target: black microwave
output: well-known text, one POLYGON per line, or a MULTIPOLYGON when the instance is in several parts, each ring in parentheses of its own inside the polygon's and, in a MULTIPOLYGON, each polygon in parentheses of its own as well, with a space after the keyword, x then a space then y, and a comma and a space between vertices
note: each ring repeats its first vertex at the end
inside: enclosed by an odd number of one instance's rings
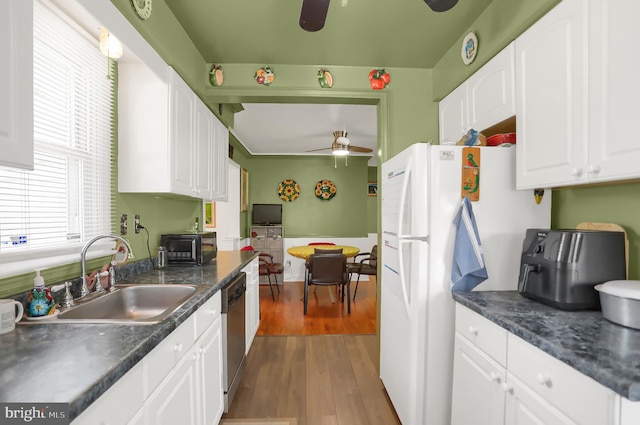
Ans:
POLYGON ((216 257, 217 251, 217 247, 216 232, 203 232, 205 233, 185 234, 162 234, 160 244, 166 248, 167 252, 167 264, 172 265, 202 265, 207 263, 216 257))

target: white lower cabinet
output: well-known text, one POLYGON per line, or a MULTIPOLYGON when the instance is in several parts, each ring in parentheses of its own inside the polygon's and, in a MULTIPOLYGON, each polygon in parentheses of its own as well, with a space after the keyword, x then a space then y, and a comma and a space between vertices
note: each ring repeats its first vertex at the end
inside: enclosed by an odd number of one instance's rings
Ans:
POLYGON ((167 337, 96 401, 71 423, 75 425, 217 425, 222 416, 224 406, 223 397, 222 368, 223 356, 221 318, 221 295, 219 291, 167 337))
POLYGON ((198 391, 198 411, 201 415, 200 420, 197 422, 201 425, 217 425, 223 413, 224 407, 224 392, 222 384, 223 363, 222 350, 222 319, 218 316, 196 343, 196 373, 198 381, 197 385, 198 391))
POLYGON ((246 286, 245 301, 246 307, 245 311, 246 317, 246 355, 248 353, 258 329, 260 322, 259 286, 259 276, 258 272, 259 264, 259 259, 255 258, 251 263, 246 266, 243 270, 246 274, 246 286))
POLYGON ((145 425, 197 425, 198 416, 197 411, 197 395, 195 350, 192 346, 186 351, 184 356, 167 376, 163 380, 144 404, 145 425))
POLYGON ((612 391, 514 335, 499 327, 504 333, 506 345, 503 350, 503 342, 499 332, 494 332, 497 325, 457 303, 452 404, 452 424, 457 425, 531 425, 536 424, 617 425, 620 412, 620 397, 612 391), (506 361, 501 361, 502 353, 506 354, 506 361))

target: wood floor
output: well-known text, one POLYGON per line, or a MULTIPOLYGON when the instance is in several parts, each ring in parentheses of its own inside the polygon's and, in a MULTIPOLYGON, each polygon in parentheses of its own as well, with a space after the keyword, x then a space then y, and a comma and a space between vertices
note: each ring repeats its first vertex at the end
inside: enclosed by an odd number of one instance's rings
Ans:
MULTIPOLYGON (((261 322, 258 331, 258 335, 317 335, 340 334, 376 334, 376 283, 373 277, 372 281, 360 281, 356 296, 356 300, 351 302, 351 314, 347 313, 346 297, 343 304, 338 298, 334 304, 329 295, 329 290, 335 291, 335 287, 311 287, 309 291, 308 311, 306 317, 303 313, 303 304, 304 286, 303 282, 287 282, 282 286, 279 295, 274 287, 275 298, 273 302, 269 286, 260 286, 260 315, 261 322)), ((355 280, 351 285, 352 299, 355 286, 355 280)))
POLYGON ((247 369, 229 412, 223 418, 273 418, 296 417, 299 425, 392 425, 400 423, 385 393, 373 362, 376 348, 375 335, 309 335, 305 336, 256 336, 247 359, 247 369))
POLYGON ((281 418, 296 417, 299 425, 389 425, 400 424, 377 373, 376 308, 376 282, 360 282, 351 315, 347 314, 347 306, 338 300, 333 304, 326 287, 320 287, 310 294, 307 317, 303 313, 303 282, 287 282, 274 303, 268 286, 260 286, 261 306, 261 325, 247 358, 247 369, 235 398, 225 418, 281 418))

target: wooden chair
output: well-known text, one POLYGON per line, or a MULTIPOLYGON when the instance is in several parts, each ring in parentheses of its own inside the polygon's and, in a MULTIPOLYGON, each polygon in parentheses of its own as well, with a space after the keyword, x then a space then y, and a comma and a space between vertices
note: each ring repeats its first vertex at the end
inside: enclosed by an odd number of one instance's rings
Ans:
POLYGON ((347 295, 348 313, 351 314, 350 297, 350 283, 347 265, 347 260, 344 254, 337 253, 333 254, 311 254, 305 278, 304 295, 304 314, 307 315, 308 295, 308 291, 309 285, 326 286, 331 286, 335 285, 342 288, 342 294, 341 301, 344 302, 344 288, 346 285, 347 295))
POLYGON ((349 263, 350 280, 353 273, 358 274, 353 298, 355 302, 355 299, 359 283, 360 276, 364 274, 365 275, 377 276, 377 244, 372 247, 371 252, 360 253, 353 257, 353 262, 349 263), (362 257, 358 262, 358 257, 362 257))

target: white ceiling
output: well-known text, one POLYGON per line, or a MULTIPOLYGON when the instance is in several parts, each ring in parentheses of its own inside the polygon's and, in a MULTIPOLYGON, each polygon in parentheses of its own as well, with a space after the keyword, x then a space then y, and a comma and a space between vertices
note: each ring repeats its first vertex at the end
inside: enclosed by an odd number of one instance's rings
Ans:
POLYGON ((333 131, 348 131, 349 144, 372 149, 372 153, 353 153, 349 155, 370 156, 369 166, 377 165, 376 159, 377 143, 377 118, 375 105, 313 104, 283 104, 261 103, 259 104, 243 104, 244 110, 235 114, 233 133, 252 155, 332 155, 331 146, 334 139, 333 131), (315 149, 327 149, 319 152, 306 152, 315 149))

